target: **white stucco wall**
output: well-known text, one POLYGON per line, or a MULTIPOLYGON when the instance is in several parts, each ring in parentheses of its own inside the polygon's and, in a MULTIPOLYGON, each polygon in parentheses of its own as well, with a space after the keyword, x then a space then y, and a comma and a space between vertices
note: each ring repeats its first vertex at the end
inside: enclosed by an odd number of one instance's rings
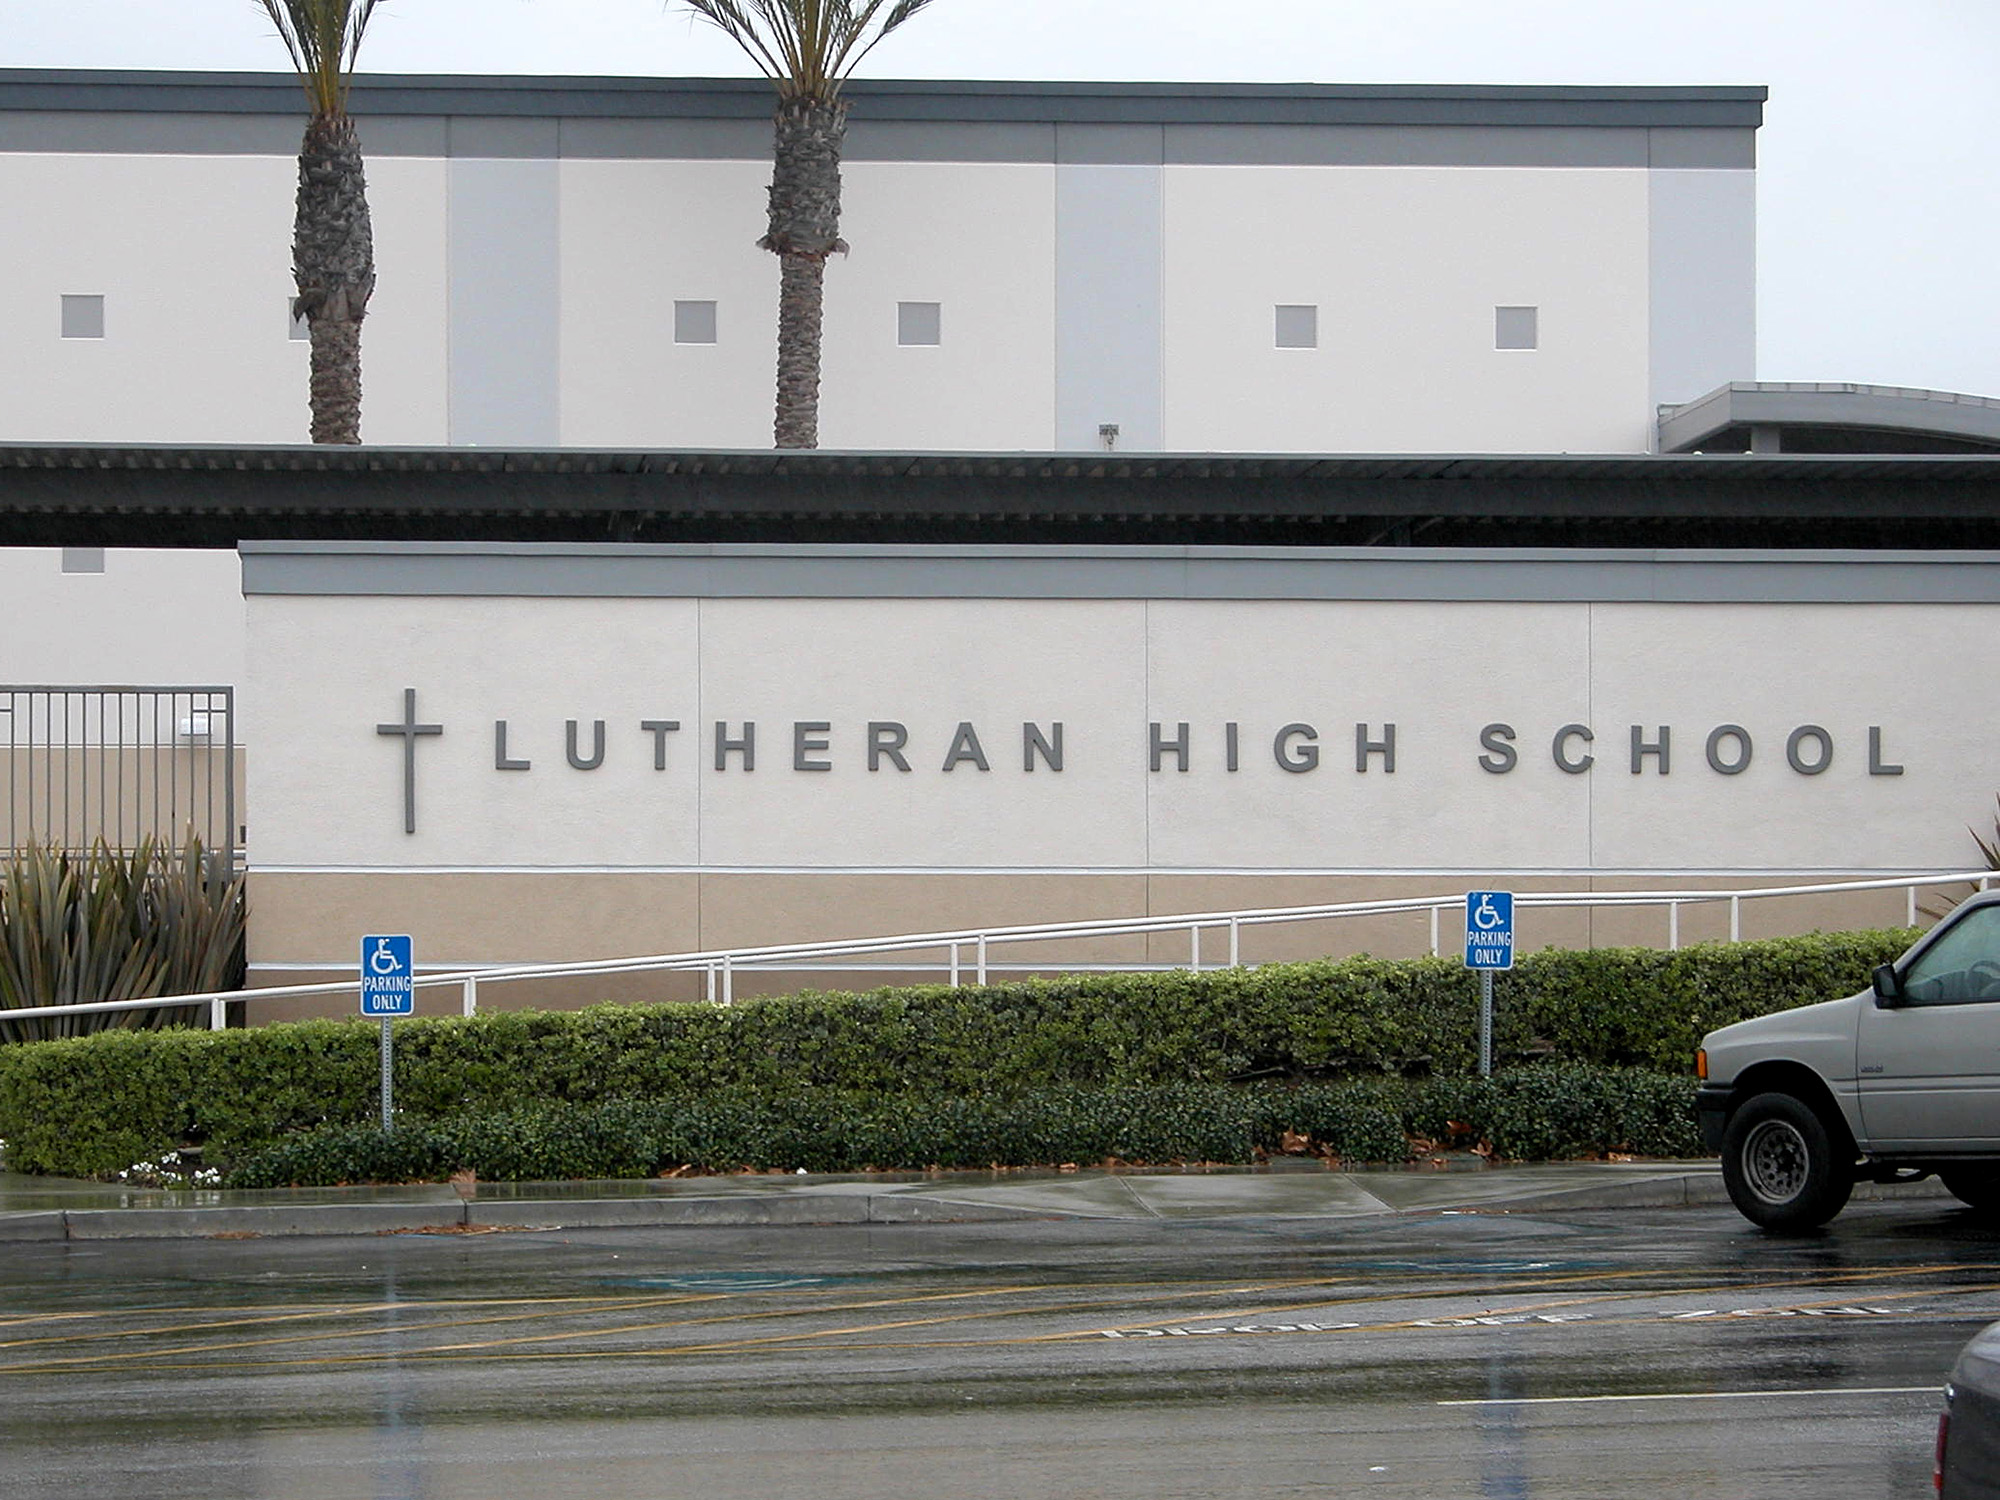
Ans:
MULTIPOLYGON (((1118 168, 1159 182, 1160 222, 1058 222, 1059 173, 1050 163, 858 161, 847 165, 843 227, 854 252, 828 264, 822 443, 827 447, 966 450, 1095 446, 1095 422, 1122 411, 1101 370, 1084 389, 1060 392, 1058 294, 1066 264, 1159 266, 1145 327, 1124 328, 1104 359, 1159 386, 1161 416, 1131 414, 1126 446, 1188 451, 1646 451, 1652 435, 1654 365, 1688 366, 1714 341, 1657 351, 1661 296, 1679 310, 1689 297, 1655 262, 1700 242, 1710 273, 1728 271, 1737 200, 1651 192, 1645 169, 1260 166, 1118 168), (1319 307, 1318 349, 1275 349, 1272 311, 1279 302, 1319 307), (897 346, 896 304, 940 303, 944 341, 935 349, 897 346), (1539 349, 1495 350, 1494 307, 1538 307, 1539 349), (1096 416, 1058 431, 1058 398, 1096 416)), ((487 189, 485 244, 455 243, 452 192, 469 193, 476 164, 385 154, 367 162, 380 279, 364 335, 365 437, 381 444, 560 441, 577 446, 767 447, 775 344, 776 263, 754 244, 763 227, 768 161, 576 159, 497 164, 487 189), (675 300, 718 303, 717 344, 674 344, 675 300), (548 273, 454 300, 482 266, 511 256, 548 273), (476 422, 501 387, 533 408, 514 422, 476 422)), ((263 443, 304 439, 306 344, 287 337, 294 163, 290 157, 0 153, 0 190, 12 227, 0 243, 0 440, 263 443), (105 296, 105 338, 59 338, 62 293, 105 296)), ((1726 320, 1749 327, 1751 308, 1730 303, 1726 320)), ((1067 315, 1088 325, 1096 306, 1071 304, 1067 315)))
MULTIPOLYGON (((999 164, 860 164, 844 170, 842 232, 854 249, 826 269, 821 445, 840 448, 1045 449, 1053 443, 1053 167, 999 164), (905 300, 940 303, 943 341, 936 347, 899 347, 896 306, 905 300), (981 234, 981 225, 1004 225, 1004 235, 981 234)), ((768 161, 582 161, 562 164, 562 431, 566 444, 766 448, 771 441, 778 263, 755 244, 764 227, 768 161), (675 344, 674 305, 679 299, 717 303, 715 344, 675 344)))
POLYGON ((255 858, 260 867, 1333 871, 1798 872, 1960 867, 1967 825, 1990 813, 1992 778, 1981 716, 1962 712, 2000 667, 1990 606, 1115 600, 360 598, 259 596, 250 600, 250 688, 259 743, 255 858), (400 718, 406 687, 416 687, 418 719, 445 727, 417 747, 418 833, 403 833, 402 741, 375 729, 400 718), (1703 742, 1721 724, 1741 725, 1755 745, 1749 768, 1732 777, 1709 768, 1703 742), (1021 725, 1064 723, 1065 770, 1023 771, 1021 725), (1823 775, 1803 775, 1786 764, 1786 737, 1803 725, 1823 726, 1835 752, 1823 775), (870 721, 906 724, 911 772, 865 766, 870 721), (1307 773, 1280 768, 1272 739, 1287 724, 1313 725, 1320 762, 1307 773), (1590 725, 1596 764, 1584 775, 1559 769, 1550 740, 1566 724, 1590 725), (757 722, 757 769, 713 769, 715 723, 737 736, 757 722), (1671 773, 1629 765, 1630 727, 1671 731, 1671 773), (1172 738, 1189 723, 1190 769, 1148 770, 1148 724, 1172 738), (574 718, 587 757, 595 719, 607 723, 604 765, 577 771, 564 760, 564 721, 574 718), (825 772, 793 769, 795 725, 821 721, 828 729, 825 772), (1481 769, 1481 730, 1508 723, 1519 763, 1503 775, 1481 769), (991 770, 942 764, 959 722, 976 724, 991 770), (1396 765, 1355 770, 1356 725, 1379 741, 1395 725, 1396 765), (503 718, 525 771, 495 770, 494 720, 503 718), (679 720, 661 771, 642 720, 679 720), (1224 766, 1224 725, 1239 724, 1239 769, 1224 766), (1880 762, 1902 775, 1870 774, 1870 728, 1881 729, 1880 762))
POLYGON ((562 432, 566 445, 759 448, 770 445, 776 288, 776 259, 755 246, 762 229, 761 198, 769 179, 769 165, 746 161, 566 161, 561 174, 562 256, 561 272, 562 432), (673 341, 676 300, 717 302, 717 343, 678 345, 673 341))
POLYGON ((844 170, 842 232, 854 249, 828 263, 822 442, 828 446, 870 449, 1045 450, 1055 446, 1055 170, 1050 166, 946 163, 902 164, 858 163, 844 170), (897 306, 903 301, 939 303, 942 340, 936 347, 897 345, 897 306))
POLYGON ((1182 166, 1166 173, 1166 401, 1168 446, 1180 450, 1257 451, 1645 452, 1653 420, 1648 400, 1648 172, 1594 169, 1182 166), (1274 308, 1278 303, 1319 307, 1318 349, 1274 348, 1274 308), (1539 308, 1539 349, 1496 350, 1493 310, 1502 305, 1539 308))
MULTIPOLYGON (((0 245, 0 433, 3 440, 145 443, 299 443, 307 439, 307 345, 288 336, 295 159, 275 157, 0 154, 0 193, 9 225, 0 245), (64 294, 105 297, 105 325, 102 339, 62 339, 59 301, 64 294)), ((406 444, 444 441, 444 269, 442 162, 388 157, 368 164, 370 200, 381 276, 364 335, 365 430, 369 441, 406 444)))
POLYGON ((79 685, 238 685, 244 680, 245 614, 236 553, 225 550, 106 549, 102 573, 64 573, 61 548, 0 548, 0 598, 5 600, 5 630, 0 635, 0 681, 16 684, 79 685))

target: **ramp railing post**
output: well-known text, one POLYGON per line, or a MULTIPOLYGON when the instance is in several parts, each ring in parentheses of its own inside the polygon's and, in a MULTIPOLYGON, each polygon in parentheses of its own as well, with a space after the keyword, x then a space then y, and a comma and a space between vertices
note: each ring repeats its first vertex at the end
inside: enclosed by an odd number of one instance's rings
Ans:
POLYGON ((724 1006, 733 1004, 733 954, 724 953, 722 960, 722 997, 721 1002, 724 1006))
POLYGON ((1229 963, 1231 968, 1240 967, 1240 920, 1232 916, 1229 923, 1229 963))
POLYGON ((221 1031, 227 1028, 227 1000, 218 996, 210 1001, 210 1030, 221 1031))
POLYGON ((1732 942, 1740 941, 1741 935, 1741 895, 1732 895, 1730 901, 1730 938, 1732 942))
POLYGON ((980 933, 977 940, 976 971, 976 983, 983 988, 988 982, 988 946, 986 934, 980 933))
POLYGON ((955 989, 961 987, 961 968, 960 945, 956 940, 949 944, 949 986, 955 989))
POLYGON ((1201 971, 1201 955, 1200 928, 1199 924, 1190 924, 1190 968, 1196 972, 1201 971))
POLYGON ((1679 938, 1679 919, 1680 903, 1671 901, 1668 903, 1669 915, 1669 951, 1677 951, 1680 945, 1679 938))
POLYGON ((462 1016, 470 1018, 477 1014, 478 996, 478 982, 476 974, 468 973, 462 985, 462 1016))

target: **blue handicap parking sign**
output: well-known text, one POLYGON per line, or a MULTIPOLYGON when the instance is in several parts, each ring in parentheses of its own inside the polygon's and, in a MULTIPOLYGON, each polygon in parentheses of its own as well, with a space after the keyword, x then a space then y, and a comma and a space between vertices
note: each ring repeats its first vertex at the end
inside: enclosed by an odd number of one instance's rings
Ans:
POLYGON ((362 937, 360 958, 360 1014, 367 1017, 407 1016, 414 1014, 413 945, 411 935, 373 935, 362 937))
POLYGON ((1513 893, 1504 891, 1473 891, 1466 896, 1465 966, 1472 969, 1509 970, 1513 965, 1513 893))

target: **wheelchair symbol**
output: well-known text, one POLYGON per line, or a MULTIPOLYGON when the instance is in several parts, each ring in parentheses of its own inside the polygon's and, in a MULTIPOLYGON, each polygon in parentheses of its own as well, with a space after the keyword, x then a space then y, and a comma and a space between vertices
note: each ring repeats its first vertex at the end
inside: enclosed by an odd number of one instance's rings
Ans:
POLYGON ((369 955, 369 966, 372 973, 379 976, 387 976, 399 973, 402 967, 397 955, 390 949, 391 939, 387 937, 377 938, 376 950, 369 955))
POLYGON ((1481 893, 1479 901, 1472 914, 1473 925, 1480 931, 1491 931, 1502 926, 1504 920, 1501 914, 1492 904, 1490 893, 1481 893))

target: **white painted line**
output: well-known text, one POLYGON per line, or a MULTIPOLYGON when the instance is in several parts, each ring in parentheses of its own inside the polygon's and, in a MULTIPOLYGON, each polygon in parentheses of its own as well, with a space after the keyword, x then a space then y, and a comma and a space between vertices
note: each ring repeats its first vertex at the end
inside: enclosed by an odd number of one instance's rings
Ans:
POLYGON ((1494 1398, 1439 1400, 1435 1405, 1447 1407, 1517 1406, 1752 1399, 1846 1396, 1876 1396, 1896 1394, 1927 1394, 1942 1397, 1942 1386, 1870 1388, 1831 1388, 1792 1390, 1656 1393, 1530 1398, 1494 1398))

